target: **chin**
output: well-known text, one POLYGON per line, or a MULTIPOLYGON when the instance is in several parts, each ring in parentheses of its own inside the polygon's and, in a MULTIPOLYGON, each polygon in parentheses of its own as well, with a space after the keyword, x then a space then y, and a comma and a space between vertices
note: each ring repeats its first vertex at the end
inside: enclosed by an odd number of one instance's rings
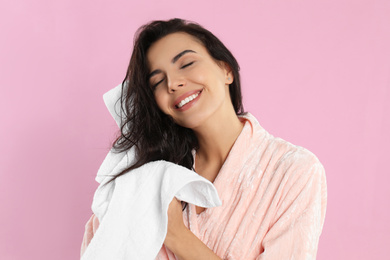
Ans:
POLYGON ((186 121, 176 121, 175 119, 175 123, 183 127, 191 129, 195 128, 199 125, 196 122, 192 121, 184 120, 186 121))
POLYGON ((203 124, 206 120, 206 119, 210 117, 210 111, 207 112, 209 113, 195 113, 195 115, 188 116, 183 120, 177 123, 180 125, 186 128, 193 129, 197 128, 203 124))

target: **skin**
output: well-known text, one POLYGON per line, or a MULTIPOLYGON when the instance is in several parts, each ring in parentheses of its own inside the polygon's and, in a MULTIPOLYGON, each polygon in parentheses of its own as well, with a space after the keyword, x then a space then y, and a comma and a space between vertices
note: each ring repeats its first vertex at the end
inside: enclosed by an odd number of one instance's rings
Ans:
MULTIPOLYGON (((227 157, 230 150, 243 128, 243 124, 237 116, 231 101, 229 91, 229 86, 234 80, 232 71, 228 65, 222 62, 214 60, 209 54, 206 48, 194 37, 185 33, 179 32, 167 35, 153 44, 147 52, 148 65, 152 74, 150 78, 150 84, 154 89, 155 99, 160 109, 166 114, 171 115, 177 124, 192 129, 199 141, 199 149, 196 154, 195 169, 198 174, 213 182, 227 157), (175 109, 174 105, 180 96, 192 90, 203 90, 198 99, 189 109, 182 111, 175 109), (172 63, 173 58, 187 49, 188 51, 172 63)), ((168 208, 168 232, 164 244, 180 259, 220 259, 189 230, 184 226, 181 203, 175 197, 168 208)), ((196 207, 198 214, 206 209, 196 207)))

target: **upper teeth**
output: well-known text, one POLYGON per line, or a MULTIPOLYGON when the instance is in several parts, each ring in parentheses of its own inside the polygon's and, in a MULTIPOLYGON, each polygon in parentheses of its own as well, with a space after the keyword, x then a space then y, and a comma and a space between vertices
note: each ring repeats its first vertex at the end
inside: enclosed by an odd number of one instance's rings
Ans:
POLYGON ((187 97, 180 102, 177 106, 179 108, 180 108, 197 97, 198 96, 200 92, 197 93, 187 97))

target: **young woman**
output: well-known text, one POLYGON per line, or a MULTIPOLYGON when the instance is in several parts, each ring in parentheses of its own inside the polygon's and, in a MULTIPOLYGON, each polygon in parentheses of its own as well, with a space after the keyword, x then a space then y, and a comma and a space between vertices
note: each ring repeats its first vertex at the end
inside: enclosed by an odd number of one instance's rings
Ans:
POLYGON ((324 169, 316 157, 306 149, 274 137, 266 131, 250 113, 245 113, 242 104, 238 63, 228 49, 210 32, 197 24, 178 19, 166 21, 154 21, 140 28, 136 37, 133 52, 123 87, 121 100, 126 118, 122 123, 121 135, 112 146, 120 152, 136 146, 137 162, 118 176, 151 161, 164 160, 179 164, 193 170, 214 184, 222 201, 221 207, 207 209, 181 204, 176 198, 171 202, 168 212, 168 234, 156 259, 211 259, 315 259, 319 239, 324 221, 327 195, 324 169))

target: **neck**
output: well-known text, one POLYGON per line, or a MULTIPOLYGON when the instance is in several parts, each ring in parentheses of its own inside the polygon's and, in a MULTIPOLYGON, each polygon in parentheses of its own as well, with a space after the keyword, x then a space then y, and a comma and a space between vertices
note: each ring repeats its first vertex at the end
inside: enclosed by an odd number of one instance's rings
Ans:
POLYGON ((244 123, 237 117, 232 106, 230 113, 222 113, 216 114, 211 117, 199 127, 193 129, 198 140, 199 144, 199 148, 196 154, 195 168, 198 173, 212 182, 215 178, 226 159, 232 147, 243 128, 244 123))

